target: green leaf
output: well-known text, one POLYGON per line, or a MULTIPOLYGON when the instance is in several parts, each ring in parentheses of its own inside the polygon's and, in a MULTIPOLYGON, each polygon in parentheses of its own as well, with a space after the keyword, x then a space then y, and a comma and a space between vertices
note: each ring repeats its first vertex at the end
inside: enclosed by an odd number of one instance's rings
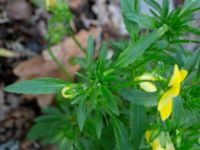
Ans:
POLYGON ((137 0, 120 0, 121 8, 124 18, 124 23, 126 27, 126 28, 129 33, 131 37, 134 41, 138 38, 139 28, 136 22, 128 19, 126 18, 126 14, 129 13, 139 13, 139 1, 137 0))
POLYGON ((103 86, 100 87, 100 92, 102 97, 105 101, 105 107, 106 107, 113 113, 117 115, 119 114, 119 110, 118 108, 116 99, 112 94, 107 87, 103 86))
POLYGON ((196 79, 198 83, 200 80, 200 59, 199 61, 197 70, 196 79))
POLYGON ((103 42, 100 48, 99 57, 100 61, 105 62, 107 57, 107 43, 105 42, 103 42))
POLYGON ((64 81, 59 79, 51 78, 37 78, 39 79, 28 80, 15 83, 6 87, 5 90, 7 92, 9 92, 21 94, 48 94, 55 93, 59 92, 62 88, 66 86, 68 84, 64 81))
POLYGON ((175 128, 180 126, 182 119, 184 119, 184 110, 182 102, 182 100, 181 96, 176 97, 173 101, 173 106, 172 117, 173 125, 175 128))
POLYGON ((129 12, 139 13, 140 9, 140 1, 138 0, 120 0, 121 8, 121 9, 124 15, 125 14, 129 12))
POLYGON ((48 131, 49 127, 49 122, 44 122, 42 123, 38 123, 33 126, 30 130, 27 136, 28 139, 34 140, 44 137, 50 133, 48 132, 52 132, 49 130, 48 131))
POLYGON ((112 116, 111 115, 112 120, 112 124, 114 129, 115 136, 118 150, 131 150, 129 138, 128 133, 125 127, 122 122, 119 121, 116 117, 112 116))
POLYGON ((137 14, 130 12, 129 14, 128 12, 125 16, 127 19, 135 22, 141 27, 139 28, 143 28, 154 29, 155 27, 154 21, 150 16, 142 14, 137 14))
POLYGON ((167 18, 169 10, 169 4, 170 4, 169 0, 163 0, 162 5, 162 18, 165 20, 167 18))
POLYGON ((124 23, 126 27, 126 29, 130 35, 131 39, 134 41, 136 41, 138 39, 139 27, 135 21, 130 20, 125 17, 124 18, 124 23))
POLYGON ((124 89, 119 92, 119 93, 123 98, 123 99, 128 101, 137 105, 149 107, 153 106, 157 106, 157 98, 156 94, 151 93, 147 93, 142 91, 129 88, 130 89, 124 89))
POLYGON ((199 59, 200 59, 200 48, 198 49, 185 61, 186 67, 186 68, 188 71, 188 73, 191 73, 194 69, 197 64, 199 59))
POLYGON ((86 100, 82 100, 79 104, 77 112, 77 119, 80 131, 83 131, 83 129, 86 117, 86 112, 84 104, 84 102, 86 100))
POLYGON ((124 15, 125 14, 129 12, 133 12, 138 13, 139 11, 139 6, 140 4, 138 0, 120 0, 121 8, 121 9, 124 15))
POLYGON ((91 68, 91 66, 93 62, 93 58, 94 48, 94 40, 93 36, 90 35, 88 38, 87 47, 87 64, 88 68, 92 69, 91 68))
POLYGON ((46 107, 42 109, 42 113, 52 115, 52 114, 55 115, 60 115, 64 114, 60 111, 61 110, 55 107, 49 106, 47 107, 46 107))
POLYGON ((98 139, 100 139, 103 127, 103 122, 102 118, 103 120, 102 116, 102 112, 98 110, 97 109, 95 116, 95 126, 96 132, 98 139))
POLYGON ((142 138, 144 134, 145 126, 145 107, 143 106, 132 104, 131 105, 130 114, 130 118, 131 122, 130 120, 131 131, 131 135, 133 142, 133 148, 135 149, 139 149, 139 147, 141 143, 142 138))
POLYGON ((179 15, 179 17, 186 17, 190 15, 196 11, 198 11, 200 8, 200 1, 198 0, 185 0, 185 2, 183 6, 179 15))
POLYGON ((164 26, 155 31, 154 31, 146 36, 140 40, 133 44, 132 44, 121 53, 116 62, 115 67, 125 67, 132 63, 146 51, 153 43, 157 40, 166 32, 168 27, 165 24, 164 26))
POLYGON ((121 41, 115 41, 111 43, 112 47, 116 53, 117 50, 117 52, 121 52, 125 49, 126 49, 129 43, 128 41, 123 40, 121 41))
POLYGON ((64 116, 52 115, 44 115, 46 116, 41 116, 36 118, 35 121, 36 122, 47 122, 45 123, 50 122, 57 121, 58 119, 62 119, 60 118, 64 116))
POLYGON ((145 2, 150 6, 155 9, 158 13, 162 14, 162 9, 160 5, 154 0, 144 0, 144 2, 145 2))
POLYGON ((200 36, 200 30, 198 28, 194 28, 189 26, 185 28, 186 30, 198 36, 200 36))
POLYGON ((167 138, 166 140, 167 136, 166 138, 167 134, 167 133, 162 131, 159 136, 160 143, 162 147, 166 147, 166 142, 167 138))

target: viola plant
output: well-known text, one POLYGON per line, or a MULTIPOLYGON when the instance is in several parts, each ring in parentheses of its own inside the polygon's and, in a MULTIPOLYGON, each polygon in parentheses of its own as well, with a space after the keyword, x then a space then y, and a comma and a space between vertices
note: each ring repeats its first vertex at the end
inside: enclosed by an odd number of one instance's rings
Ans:
POLYGON ((169 9, 169 0, 163 0, 161 5, 154 0, 143 0, 149 5, 151 14, 144 14, 140 9, 140 0, 121 0, 121 8, 125 26, 131 38, 121 41, 116 41, 109 45, 104 41, 98 51, 95 46, 95 39, 91 36, 88 37, 88 41, 87 48, 84 48, 78 40, 74 37, 74 33, 70 25, 73 18, 67 5, 61 1, 49 0, 47 6, 52 15, 49 21, 47 40, 49 41, 49 52, 53 59, 60 69, 66 76, 66 81, 60 79, 50 78, 41 78, 18 82, 5 88, 5 91, 21 94, 48 94, 55 93, 55 105, 43 109, 43 115, 35 119, 35 123, 27 136, 32 140, 39 140, 44 144, 55 144, 59 150, 147 150, 151 149, 156 150, 200 150, 200 58, 199 40, 194 39, 188 39, 188 35, 193 34, 200 37, 200 30, 192 26, 194 21, 194 16, 196 12, 200 10, 200 0, 185 0, 184 4, 173 10, 169 9), (66 35, 71 37, 85 55, 81 58, 76 58, 75 62, 80 65, 80 69, 76 75, 76 80, 69 76, 68 71, 53 54, 51 50, 51 46, 59 42, 66 35), (114 53, 113 58, 107 59, 108 46, 113 49, 114 53), (193 43, 197 46, 193 49, 189 49, 184 45, 193 43), (98 57, 94 56, 94 52, 98 52, 98 57))

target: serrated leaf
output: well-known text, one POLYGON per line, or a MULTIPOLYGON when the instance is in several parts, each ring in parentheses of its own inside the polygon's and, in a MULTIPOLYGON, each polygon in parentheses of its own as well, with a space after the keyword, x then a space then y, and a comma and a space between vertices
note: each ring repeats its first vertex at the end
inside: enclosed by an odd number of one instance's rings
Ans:
POLYGON ((37 78, 39 79, 27 80, 15 83, 6 87, 5 90, 7 92, 9 92, 21 94, 47 94, 56 93, 62 89, 67 83, 64 81, 59 79, 51 78, 37 78))
POLYGON ((117 145, 118 150, 131 150, 129 138, 128 133, 125 127, 122 122, 121 122, 116 118, 114 116, 110 117, 112 118, 112 124, 114 129, 115 137, 117 145))
POLYGON ((165 24, 164 26, 155 31, 154 31, 143 38, 135 43, 132 44, 121 53, 116 62, 115 67, 125 67, 132 63, 146 51, 150 46, 166 32, 168 28, 165 24))
POLYGON ((119 92, 119 93, 123 98, 123 99, 135 104, 148 107, 155 106, 157 106, 157 95, 152 93, 148 93, 138 90, 133 89, 129 88, 131 89, 124 89, 119 92))
POLYGON ((140 143, 141 145, 141 140, 144 134, 145 126, 145 110, 144 106, 137 105, 133 104, 131 104, 130 115, 130 119, 131 135, 133 142, 133 148, 135 149, 139 149, 140 143))

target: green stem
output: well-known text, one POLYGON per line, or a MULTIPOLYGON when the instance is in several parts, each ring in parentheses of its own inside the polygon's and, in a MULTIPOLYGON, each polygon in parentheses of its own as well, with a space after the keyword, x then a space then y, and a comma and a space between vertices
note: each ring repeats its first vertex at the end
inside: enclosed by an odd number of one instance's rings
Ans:
POLYGON ((86 50, 82 45, 77 39, 75 36, 75 34, 69 24, 68 25, 70 33, 71 31, 70 35, 73 40, 75 43, 84 54, 86 53, 86 50))
POLYGON ((63 73, 66 77, 68 81, 73 81, 73 79, 72 78, 63 65, 63 64, 60 63, 60 62, 56 57, 49 46, 48 47, 48 52, 51 57, 58 67, 61 72, 63 72, 63 73))
POLYGON ((83 53, 86 53, 86 49, 84 48, 83 47, 79 41, 78 41, 74 35, 73 33, 71 36, 73 40, 79 48, 83 53))

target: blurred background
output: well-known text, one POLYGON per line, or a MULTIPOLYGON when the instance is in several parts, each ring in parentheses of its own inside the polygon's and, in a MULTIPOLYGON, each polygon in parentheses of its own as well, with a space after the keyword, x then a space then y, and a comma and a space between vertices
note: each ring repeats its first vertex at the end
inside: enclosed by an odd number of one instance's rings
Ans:
MULTIPOLYGON (((52 77, 63 78, 63 74, 59 72, 57 67, 46 51, 47 45, 45 38, 47 31, 47 20, 50 16, 43 5, 42 0, 0 0, 0 150, 50 150, 55 148, 52 146, 41 146, 39 142, 35 141, 29 141, 25 138, 28 130, 33 123, 35 117, 41 114, 41 108, 51 105, 53 105, 54 95, 42 95, 36 96, 9 94, 4 92, 3 89, 5 86, 20 80, 30 79, 38 77, 52 77)), ((96 46, 98 47, 102 40, 111 41, 127 39, 128 37, 123 21, 120 10, 119 0, 66 0, 74 17, 71 25, 76 34, 76 38, 85 46, 89 34, 95 35, 96 40, 96 46)), ((53 51, 58 58, 65 66, 72 77, 74 77, 75 73, 79 68, 79 66, 71 64, 69 60, 76 56, 81 56, 82 54, 74 42, 70 37, 66 37, 58 44, 53 47, 53 51)), ((183 0, 169 0, 172 9, 183 3, 183 0)), ((148 8, 141 0, 141 7, 143 12, 149 14, 148 8)), ((194 24, 198 27, 200 26, 199 13, 196 16, 197 19, 194 24)), ((188 45, 191 48, 196 47, 192 43, 188 45)), ((111 49, 109 54, 112 54, 111 49)))

